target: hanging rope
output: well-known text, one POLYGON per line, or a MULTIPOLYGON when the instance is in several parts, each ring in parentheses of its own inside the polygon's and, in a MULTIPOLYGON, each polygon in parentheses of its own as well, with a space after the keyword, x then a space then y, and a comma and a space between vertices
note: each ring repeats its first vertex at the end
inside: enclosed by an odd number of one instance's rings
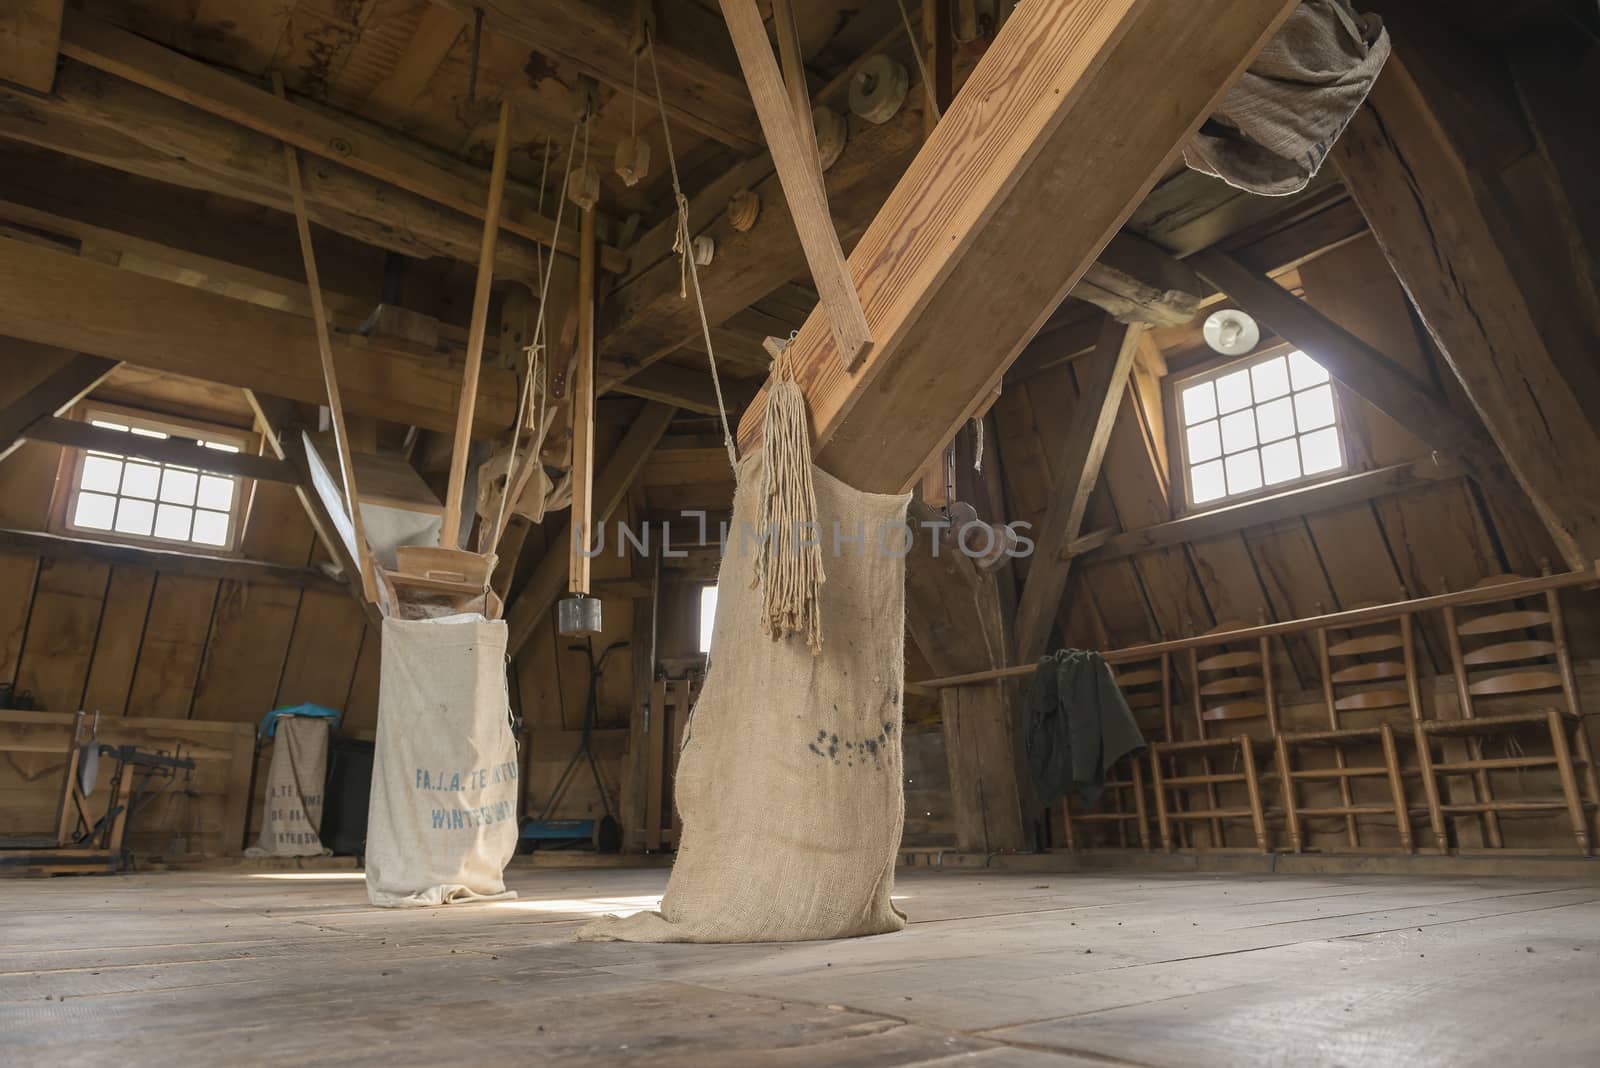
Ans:
POLYGON ((654 49, 653 27, 646 27, 645 43, 669 166, 677 214, 677 224, 673 248, 680 258, 680 296, 686 298, 691 285, 700 323, 730 466, 737 472, 738 454, 728 421, 710 330, 693 255, 693 243, 689 225, 688 199, 683 192, 676 163, 654 49))
POLYGON ((912 55, 922 81, 930 112, 936 122, 943 117, 936 98, 936 89, 912 25, 904 0, 897 0, 902 21, 910 42, 912 55))
POLYGON ((786 343, 776 358, 768 384, 763 449, 765 460, 757 527, 763 536, 755 565, 752 587, 762 590, 762 630, 772 640, 803 632, 814 656, 821 651, 822 639, 819 592, 825 579, 812 470, 810 441, 805 396, 794 379, 791 347, 786 343))
POLYGON ((975 450, 973 469, 975 473, 981 474, 984 454, 984 423, 982 418, 974 418, 972 422, 975 438, 974 446, 975 450))
MULTIPOLYGON (((540 416, 531 448, 540 448, 547 428, 548 402, 547 360, 543 359, 547 348, 547 296, 555 262, 554 248, 558 244, 567 196, 560 195, 551 240, 552 254, 547 263, 542 255, 543 245, 536 246, 536 271, 540 276, 536 322, 529 344, 524 346, 525 372, 507 465, 506 484, 498 505, 490 552, 495 550, 504 527, 508 499, 517 491, 514 485, 518 441, 533 390, 536 368, 539 374, 540 416)), ((561 189, 565 191, 571 172, 580 121, 587 126, 587 118, 575 122, 569 144, 561 189)), ((537 208, 541 216, 548 172, 550 143, 547 137, 537 208)), ((485 590, 489 589, 489 576, 485 577, 485 590)))

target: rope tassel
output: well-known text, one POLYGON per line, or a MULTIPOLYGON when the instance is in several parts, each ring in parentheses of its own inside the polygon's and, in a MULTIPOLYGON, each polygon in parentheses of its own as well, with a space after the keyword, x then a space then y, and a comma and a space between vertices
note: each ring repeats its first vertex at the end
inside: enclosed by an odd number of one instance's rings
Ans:
POLYGON ((775 362, 768 391, 764 428, 764 473, 759 513, 761 545, 756 561, 753 585, 762 590, 762 630, 772 641, 803 632, 814 656, 820 652, 822 642, 819 591, 825 580, 812 470, 811 451, 805 397, 792 375, 787 349, 775 362))

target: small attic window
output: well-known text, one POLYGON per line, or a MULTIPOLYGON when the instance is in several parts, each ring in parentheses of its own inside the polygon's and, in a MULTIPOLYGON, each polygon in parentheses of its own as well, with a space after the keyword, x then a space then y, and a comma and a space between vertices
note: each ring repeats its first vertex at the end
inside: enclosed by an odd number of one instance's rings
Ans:
MULTIPOLYGON (((63 524, 68 531, 112 539, 227 551, 235 548, 246 487, 238 477, 104 449, 75 450, 63 524)), ((84 421, 95 427, 137 437, 181 441, 225 453, 239 453, 248 448, 251 439, 240 431, 115 408, 89 407, 83 414, 84 421)))
POLYGON ((1343 472, 1348 464, 1329 372, 1304 352, 1297 350, 1250 357, 1177 383, 1176 395, 1187 500, 1191 508, 1210 506, 1320 480, 1343 472))

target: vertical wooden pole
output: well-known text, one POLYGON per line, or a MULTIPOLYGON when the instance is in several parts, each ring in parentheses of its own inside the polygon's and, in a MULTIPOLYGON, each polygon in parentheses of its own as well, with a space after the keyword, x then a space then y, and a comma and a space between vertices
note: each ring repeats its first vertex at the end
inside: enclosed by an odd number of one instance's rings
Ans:
POLYGON ((594 314, 595 292, 595 213, 593 207, 583 209, 580 227, 578 302, 578 338, 577 369, 573 392, 573 432, 571 534, 568 589, 570 593, 586 595, 590 592, 590 559, 583 551, 592 540, 594 443, 593 426, 594 389, 594 314))
MULTIPOLYGON (((364 530, 347 427, 338 386, 332 352, 328 324, 312 242, 297 152, 294 146, 284 143, 284 150, 292 200, 317 338, 319 355, 330 412, 346 508, 351 520, 355 543, 353 550, 354 562, 360 576, 362 592, 367 601, 376 602, 378 598, 364 530)), ((281 99, 286 96, 281 74, 273 73, 274 90, 281 99)))
POLYGON ((509 102, 502 98, 482 237, 461 393, 452 448, 445 514, 440 537, 440 546, 451 550, 459 547, 467 461, 484 345, 495 252, 505 180, 510 108, 509 102))

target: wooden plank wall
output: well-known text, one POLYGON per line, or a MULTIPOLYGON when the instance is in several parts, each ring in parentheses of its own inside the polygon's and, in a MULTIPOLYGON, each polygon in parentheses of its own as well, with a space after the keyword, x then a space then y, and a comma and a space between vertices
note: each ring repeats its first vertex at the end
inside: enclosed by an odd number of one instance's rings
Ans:
MULTIPOLYGON (((197 731, 215 725, 254 724, 273 707, 310 701, 344 710, 344 732, 369 735, 376 727, 379 636, 347 593, 331 585, 301 588, 278 581, 204 577, 138 564, 44 557, 26 552, 0 551, 0 681, 31 694, 37 708, 54 713, 99 712, 104 721, 189 721, 197 731)), ((230 787, 216 776, 251 776, 250 761, 238 767, 211 762, 195 789, 172 789, 134 820, 135 845, 169 852, 177 844, 195 851, 236 853, 242 844, 220 835, 220 806, 230 787)), ((257 483, 241 548, 243 558, 304 567, 320 559, 321 549, 290 487, 257 483)), ((27 530, 45 530, 61 449, 30 442, 0 466, 0 525, 27 530)), ((0 755, 0 833, 42 833, 49 825, 24 826, 47 808, 51 814, 62 760, 58 753, 26 752, 0 755), (11 789, 39 796, 40 804, 14 804, 11 789)), ((259 752, 249 820, 257 820, 271 744, 259 752)))
MULTIPOLYGON (((1488 499, 1471 480, 1459 477, 1393 496, 1119 559, 1075 567, 1059 618, 1066 642, 1082 647, 1111 648, 1199 633, 1223 621, 1285 620, 1371 603, 1459 590, 1497 573, 1537 574, 1543 562, 1562 566, 1552 543, 1526 500, 1488 499)), ((1458 386, 1412 318, 1407 299, 1370 236, 1311 260, 1283 280, 1315 306, 1424 379, 1437 382, 1454 405, 1471 412, 1458 386)), ((1059 473, 1047 468, 1079 401, 1071 362, 1008 383, 995 409, 1010 518, 1038 523, 1059 473)), ((1150 393, 1136 379, 1122 405, 1084 529, 1134 530, 1173 518, 1177 455, 1167 461, 1162 417, 1140 401, 1150 393)), ((1342 388, 1337 397, 1353 471, 1423 458, 1429 452, 1411 433, 1342 388)), ((1591 595, 1567 594, 1573 651, 1580 659, 1600 656, 1600 606, 1591 595)), ((1316 661, 1305 640, 1284 642, 1279 667, 1288 689, 1310 689, 1317 685, 1316 661)), ((1197 325, 1155 333, 1166 362, 1178 369, 1197 355, 1197 325)), ((1450 670, 1442 634, 1432 620, 1424 628, 1426 671, 1450 670)))

